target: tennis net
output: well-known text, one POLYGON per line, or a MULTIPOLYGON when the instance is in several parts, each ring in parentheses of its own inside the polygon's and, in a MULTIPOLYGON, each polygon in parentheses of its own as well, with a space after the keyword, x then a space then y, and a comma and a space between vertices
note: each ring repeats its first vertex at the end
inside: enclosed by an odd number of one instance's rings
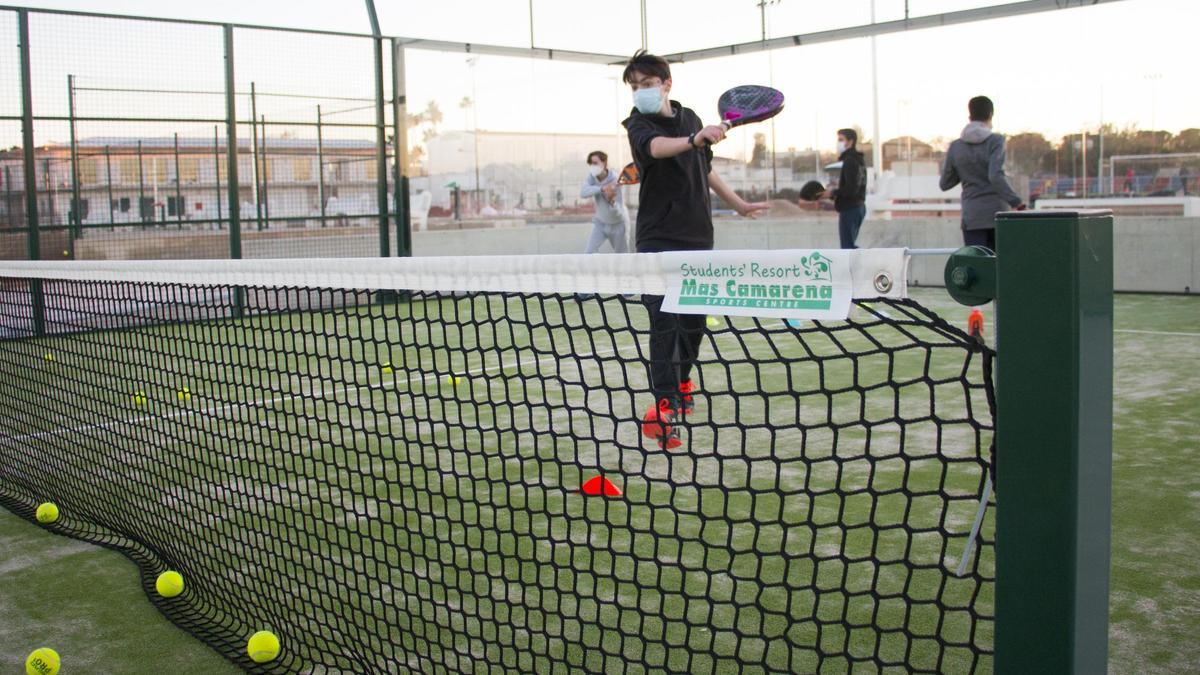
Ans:
POLYGON ((119 549, 140 565, 147 594, 167 617, 243 667, 272 672, 842 672, 850 669, 966 672, 992 669, 994 518, 989 502, 992 436, 991 349, 906 295, 904 250, 851 252, 853 309, 846 321, 714 316, 704 321, 689 414, 677 421, 682 445, 665 449, 642 433, 650 395, 648 301, 669 289, 677 254, 389 260, 5 263, 0 279, 0 503, 28 518, 42 502, 55 502, 62 515, 50 530, 119 549), (283 646, 278 659, 262 666, 246 659, 245 640, 258 629, 274 631, 283 646), (154 594, 154 576, 168 568, 182 572, 186 591, 171 600, 154 594))

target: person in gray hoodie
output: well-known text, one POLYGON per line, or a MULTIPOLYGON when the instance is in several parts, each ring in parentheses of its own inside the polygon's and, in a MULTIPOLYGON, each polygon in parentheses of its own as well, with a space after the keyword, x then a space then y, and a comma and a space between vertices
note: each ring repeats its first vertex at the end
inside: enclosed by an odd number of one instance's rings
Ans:
POLYGON ((940 181, 940 187, 944 192, 961 183, 962 225, 964 245, 983 245, 995 251, 995 215, 999 212, 1011 209, 1022 210, 1024 205, 1007 181, 1003 168, 1005 152, 1003 135, 992 132, 993 102, 985 96, 977 96, 968 101, 969 123, 963 130, 960 139, 953 141, 948 150, 940 181))
POLYGON ((580 193, 581 198, 595 198, 596 210, 592 220, 593 229, 588 241, 585 253, 590 254, 597 252, 604 241, 608 239, 615 253, 628 253, 627 229, 628 215, 620 189, 616 172, 608 169, 606 153, 598 150, 590 153, 587 157, 589 172, 580 193))

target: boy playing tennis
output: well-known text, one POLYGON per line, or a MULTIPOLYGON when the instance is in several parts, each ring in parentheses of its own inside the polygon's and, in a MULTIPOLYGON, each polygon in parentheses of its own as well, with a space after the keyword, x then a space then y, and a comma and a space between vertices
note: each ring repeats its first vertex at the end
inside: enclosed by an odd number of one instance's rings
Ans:
MULTIPOLYGON (((673 83, 668 62, 662 58, 639 50, 628 62, 622 77, 633 91, 634 109, 623 124, 627 131, 633 157, 641 173, 640 202, 636 224, 636 248, 639 253, 687 250, 712 250, 714 241, 710 189, 742 216, 754 217, 770 204, 745 202, 712 170, 712 146, 725 138, 724 128, 718 125, 704 126, 695 112, 668 98, 673 83)), ((642 426, 643 435, 655 439, 662 448, 674 448, 682 444, 677 420, 694 407, 692 395, 697 390, 690 377, 704 332, 706 316, 662 312, 663 296, 643 296, 650 318, 650 384, 656 402, 645 414, 642 426)))

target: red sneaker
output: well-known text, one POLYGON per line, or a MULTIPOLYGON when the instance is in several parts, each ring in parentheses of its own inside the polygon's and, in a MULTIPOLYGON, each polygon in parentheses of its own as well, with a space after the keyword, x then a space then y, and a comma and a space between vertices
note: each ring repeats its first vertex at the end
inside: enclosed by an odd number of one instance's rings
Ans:
POLYGON ((670 402, 664 398, 648 409, 644 417, 642 428, 643 435, 656 440, 660 448, 671 449, 682 445, 679 427, 675 424, 677 417, 676 411, 671 406, 670 402))
POLYGON ((680 407, 681 411, 685 416, 693 411, 695 406, 692 394, 699 392, 699 388, 690 378, 681 382, 679 386, 679 390, 681 395, 681 403, 680 407))

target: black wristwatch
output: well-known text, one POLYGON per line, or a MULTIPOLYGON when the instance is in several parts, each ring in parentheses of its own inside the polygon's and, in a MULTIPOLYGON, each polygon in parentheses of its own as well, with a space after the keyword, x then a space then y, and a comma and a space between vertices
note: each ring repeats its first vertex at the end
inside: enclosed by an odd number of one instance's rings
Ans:
POLYGON ((697 132, 693 132, 688 136, 688 141, 689 145, 693 147, 694 150, 695 146, 694 141, 697 134, 697 132))

